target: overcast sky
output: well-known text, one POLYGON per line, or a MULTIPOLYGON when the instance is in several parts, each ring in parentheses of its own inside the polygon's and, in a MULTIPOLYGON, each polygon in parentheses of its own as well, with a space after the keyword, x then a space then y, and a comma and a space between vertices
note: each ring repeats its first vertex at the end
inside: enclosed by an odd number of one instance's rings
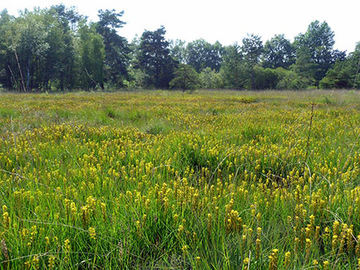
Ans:
POLYGON ((116 11, 124 11, 123 21, 127 23, 118 33, 131 41, 136 34, 140 36, 145 29, 153 31, 163 25, 167 31, 166 38, 171 39, 181 39, 189 42, 201 38, 211 43, 218 41, 224 45, 230 45, 236 42, 240 43, 247 33, 253 33, 261 36, 264 42, 277 34, 283 34, 292 41, 295 36, 306 31, 309 24, 315 20, 326 21, 335 33, 335 48, 349 52, 354 50, 356 43, 360 41, 360 0, 245 0, 224 0, 220 1, 204 0, 107 0, 94 1, 90 0, 64 0, 60 1, 54 0, 0 0, 0 10, 7 9, 11 15, 18 15, 18 10, 31 9, 38 7, 42 8, 62 3, 68 6, 75 6, 80 14, 88 16, 91 21, 97 21, 97 10, 102 9, 116 9, 116 11))

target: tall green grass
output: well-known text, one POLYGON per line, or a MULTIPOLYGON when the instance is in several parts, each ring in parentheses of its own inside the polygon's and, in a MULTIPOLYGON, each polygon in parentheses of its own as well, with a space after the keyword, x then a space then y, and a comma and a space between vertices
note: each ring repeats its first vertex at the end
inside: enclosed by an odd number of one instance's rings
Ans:
POLYGON ((0 94, 0 196, 1 210, 0 231, 1 267, 5 269, 276 269, 356 269, 360 252, 360 226, 359 173, 360 100, 357 92, 326 92, 322 91, 280 92, 195 91, 191 94, 155 91, 130 93, 77 93, 57 95, 32 95, 0 94))

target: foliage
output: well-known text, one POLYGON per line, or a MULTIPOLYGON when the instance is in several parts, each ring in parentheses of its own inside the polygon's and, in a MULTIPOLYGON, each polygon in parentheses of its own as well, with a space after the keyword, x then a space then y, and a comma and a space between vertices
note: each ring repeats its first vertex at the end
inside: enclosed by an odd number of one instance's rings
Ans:
POLYGON ((290 41, 282 34, 280 35, 276 35, 265 43, 264 50, 263 61, 262 65, 266 68, 270 68, 275 69, 281 67, 286 69, 290 67, 295 61, 295 51, 290 41))
POLYGON ((277 68, 275 71, 277 75, 278 79, 278 83, 277 83, 275 88, 281 90, 291 89, 296 90, 306 89, 309 85, 312 85, 312 81, 307 78, 301 76, 297 73, 292 70, 288 70, 281 68, 277 68))
POLYGON ((309 25, 306 33, 298 35, 295 39, 295 44, 297 57, 296 64, 296 71, 301 75, 305 77, 314 79, 317 87, 319 82, 325 75, 338 58, 343 58, 341 52, 333 51, 334 39, 334 33, 326 22, 321 23, 318 21, 314 21, 309 25))
POLYGON ((98 87, 104 89, 104 82, 120 85, 127 74, 127 55, 129 51, 126 46, 126 40, 116 34, 116 28, 121 27, 122 22, 117 18, 123 14, 113 11, 99 11, 100 21, 96 24, 87 22, 86 18, 79 14, 72 8, 67 8, 63 5, 57 5, 47 9, 37 9, 22 12, 18 18, 14 18, 8 15, 6 11, 2 11, 0 28, 3 33, 0 45, 4 47, 0 56, 0 60, 4 65, 4 69, 0 74, 1 82, 9 89, 13 88, 23 91, 36 91, 61 90, 77 88, 88 89, 98 87))
POLYGON ((223 46, 218 42, 212 44, 203 39, 199 39, 189 42, 178 40, 167 41, 165 36, 166 32, 163 26, 154 31, 145 30, 138 39, 137 35, 130 44, 120 33, 126 23, 121 19, 125 11, 107 10, 98 10, 98 22, 90 22, 87 17, 78 13, 75 8, 60 4, 43 9, 25 10, 16 17, 10 15, 5 9, 0 14, 0 86, 8 90, 22 91, 53 92, 76 90, 101 90, 112 91, 120 88, 137 89, 157 88, 168 89, 177 69, 178 64, 190 65, 199 75, 199 87, 208 88, 253 89, 304 89, 317 87, 326 88, 360 88, 357 50, 348 54, 342 51, 334 50, 334 33, 326 22, 312 21, 305 32, 298 35, 292 44, 283 34, 276 35, 264 43, 259 35, 248 34, 239 45, 223 46))
POLYGON ((213 70, 212 71, 210 67, 206 67, 208 68, 203 69, 199 75, 200 82, 201 86, 201 88, 208 89, 220 89, 224 87, 224 82, 221 74, 220 73, 213 70))
POLYGON ((187 53, 187 59, 186 63, 194 67, 197 72, 201 72, 204 69, 208 67, 216 71, 220 70, 223 52, 223 48, 221 44, 217 42, 213 45, 209 43, 202 39, 200 39, 189 43, 188 44, 186 49, 187 53))
POLYGON ((223 59, 222 67, 221 72, 222 76, 224 79, 226 88, 237 89, 244 89, 244 81, 246 78, 244 59, 239 46, 237 45, 234 45, 226 47, 223 59))
POLYGON ((180 64, 175 72, 175 78, 171 80, 170 84, 170 88, 175 88, 183 90, 181 91, 189 90, 193 90, 199 87, 199 74, 189 65, 184 64, 180 64))
POLYGON ((250 67, 254 67, 255 65, 259 64, 261 58, 260 58, 263 52, 263 46, 262 41, 260 36, 252 34, 251 34, 242 40, 243 44, 241 48, 242 52, 247 63, 250 67))
POLYGON ((313 82, 307 78, 303 77, 297 73, 292 70, 287 70, 282 68, 278 68, 274 71, 277 73, 278 81, 277 86, 276 84, 276 89, 282 90, 286 90, 290 89, 297 90, 306 89, 310 84, 311 86, 313 82))
POLYGON ((170 51, 171 56, 178 62, 182 64, 185 64, 187 60, 187 50, 186 45, 185 47, 186 42, 182 40, 177 39, 175 40, 171 40, 169 41, 170 51))
POLYGON ((8 48, 9 45, 7 41, 9 37, 7 36, 10 23, 13 19, 13 17, 9 15, 6 9, 0 13, 0 63, 2 63, 0 66, 0 83, 3 87, 8 88, 12 85, 12 81, 11 70, 9 67, 10 63, 9 62, 11 58, 10 53, 11 53, 9 49, 8 48))
POLYGON ((49 44, 47 42, 48 33, 40 12, 35 10, 34 12, 24 12, 19 20, 13 21, 10 27, 13 35, 8 48, 10 49, 15 56, 16 61, 16 65, 14 65, 13 70, 17 70, 20 75, 18 81, 21 86, 22 91, 29 91, 32 89, 41 87, 41 74, 39 69, 35 69, 35 66, 42 66, 45 61, 45 56, 49 48, 49 44))
POLYGON ((129 75, 130 79, 124 81, 124 84, 127 89, 143 89, 146 85, 149 80, 149 76, 144 72, 142 70, 138 69, 131 68, 130 70, 129 68, 129 75))
POLYGON ((125 23, 119 19, 123 16, 123 11, 118 13, 114 10, 99 10, 98 17, 99 15, 99 20, 96 26, 96 30, 103 38, 105 48, 104 71, 104 77, 107 82, 119 87, 123 86, 123 81, 128 78, 129 55, 130 51, 129 47, 125 38, 118 35, 117 32, 125 23))
POLYGON ((338 88, 342 89, 343 88, 347 89, 352 88, 359 88, 360 84, 360 80, 358 80, 359 73, 360 69, 360 42, 356 48, 354 52, 345 60, 336 62, 333 68, 329 70, 324 78, 320 82, 320 88, 326 89, 333 88, 338 88))
POLYGON ((325 77, 321 80, 319 84, 320 88, 325 89, 339 88, 342 89, 348 89, 353 87, 354 80, 352 80, 352 75, 354 72, 348 62, 337 62, 334 67, 327 72, 325 77))
POLYGON ((149 80, 147 81, 145 87, 168 88, 170 82, 173 78, 173 73, 176 67, 176 63, 170 55, 169 42, 165 40, 165 34, 166 32, 164 27, 160 27, 160 28, 154 31, 145 31, 141 37, 138 59, 138 66, 140 70, 147 74, 149 80))
POLYGON ((252 34, 247 36, 247 37, 243 39, 243 44, 241 48, 245 62, 245 66, 247 70, 247 75, 250 79, 250 89, 255 89, 256 87, 255 82, 256 84, 255 71, 255 66, 260 63, 261 56, 263 52, 263 46, 261 38, 262 37, 252 34))
POLYGON ((63 5, 56 6, 53 6, 45 15, 46 25, 52 25, 52 27, 46 30, 49 32, 47 42, 49 45, 49 49, 46 56, 46 64, 42 72, 43 76, 43 82, 42 89, 50 90, 53 87, 62 91, 73 88, 76 83, 77 78, 76 73, 76 68, 77 60, 75 56, 77 52, 76 48, 76 40, 74 34, 71 30, 71 28, 76 28, 82 18, 82 16, 78 14, 72 9, 68 9, 63 5))
POLYGON ((95 29, 95 25, 89 26, 85 24, 82 24, 79 29, 81 44, 80 50, 81 62, 81 69, 83 70, 82 77, 82 83, 81 87, 87 89, 95 89, 96 87, 100 87, 104 90, 104 77, 103 70, 104 72, 105 47, 102 37, 98 34, 95 29))
POLYGON ((261 67, 255 67, 254 69, 255 83, 250 89, 275 89, 277 85, 279 80, 278 75, 274 69, 267 68, 265 69, 261 67))

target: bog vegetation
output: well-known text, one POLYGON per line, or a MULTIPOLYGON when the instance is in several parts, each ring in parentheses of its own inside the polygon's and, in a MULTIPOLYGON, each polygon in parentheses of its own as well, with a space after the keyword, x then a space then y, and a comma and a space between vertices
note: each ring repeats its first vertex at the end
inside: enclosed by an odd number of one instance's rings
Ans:
POLYGON ((0 14, 0 88, 26 92, 49 92, 70 91, 75 89, 90 90, 96 89, 110 91, 121 88, 134 89, 166 89, 171 88, 187 90, 200 88, 211 89, 280 89, 337 88, 341 89, 360 88, 360 43, 351 51, 347 52, 336 50, 333 32, 327 22, 312 21, 303 33, 299 33, 292 42, 281 33, 264 42, 259 35, 250 34, 243 39, 241 44, 224 46, 218 42, 212 44, 202 39, 187 42, 179 40, 165 40, 166 31, 164 25, 155 30, 145 30, 140 37, 129 42, 122 35, 122 28, 127 26, 122 20, 123 13, 112 10, 99 10, 97 22, 90 22, 87 17, 77 12, 75 8, 58 5, 43 9, 25 10, 16 17, 3 10, 0 14))
POLYGON ((153 92, 142 93, 81 93, 56 95, 36 94, 1 94, 0 105, 0 212, 0 262, 2 269, 282 269, 358 269, 360 256, 360 163, 359 141, 360 97, 358 92, 195 92, 191 95, 178 92, 153 92))

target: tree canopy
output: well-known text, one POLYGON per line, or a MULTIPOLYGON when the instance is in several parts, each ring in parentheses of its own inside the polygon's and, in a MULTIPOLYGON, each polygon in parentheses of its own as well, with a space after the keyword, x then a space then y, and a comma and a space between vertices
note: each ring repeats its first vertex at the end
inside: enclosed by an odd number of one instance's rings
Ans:
POLYGON ((266 68, 271 68, 275 69, 280 67, 285 68, 289 68, 295 61, 295 51, 293 46, 289 40, 285 38, 284 34, 275 35, 275 36, 265 43, 264 49, 263 60, 263 66, 266 68))
POLYGON ((0 88, 24 92, 35 91, 69 91, 74 89, 93 90, 109 90, 121 88, 157 88, 164 89, 173 88, 190 89, 194 87, 244 89, 300 89, 317 87, 322 88, 360 88, 359 70, 360 66, 360 44, 352 52, 348 53, 334 49, 335 42, 334 38, 335 34, 326 22, 315 21, 311 22, 305 32, 296 36, 293 43, 282 34, 278 34, 266 41, 256 34, 249 34, 238 44, 224 46, 218 41, 212 44, 202 38, 188 42, 180 40, 166 40, 166 28, 162 26, 154 30, 146 30, 130 43, 120 34, 127 23, 122 20, 124 11, 98 10, 98 21, 92 22, 73 8, 62 4, 43 9, 25 10, 16 17, 9 14, 6 9, 0 12, 0 88))
POLYGON ((146 30, 143 34, 140 41, 138 60, 138 67, 147 75, 148 79, 146 83, 146 87, 164 88, 169 88, 169 83, 173 78, 174 73, 176 64, 175 60, 170 56, 169 42, 165 38, 166 29, 163 26, 158 29, 154 31, 150 31, 146 30))

